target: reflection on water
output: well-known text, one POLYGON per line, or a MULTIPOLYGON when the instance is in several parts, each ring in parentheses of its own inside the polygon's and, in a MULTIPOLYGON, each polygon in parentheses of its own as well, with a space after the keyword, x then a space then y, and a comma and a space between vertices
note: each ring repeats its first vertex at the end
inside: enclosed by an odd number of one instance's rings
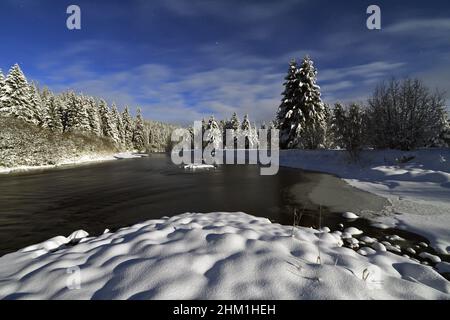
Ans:
POLYGON ((51 170, 6 176, 0 176, 0 255, 4 254, 47 239, 56 235, 69 235, 73 230, 84 229, 93 235, 101 233, 106 228, 113 229, 133 224, 145 220, 187 212, 240 211, 255 215, 264 216, 272 220, 288 224, 292 223, 289 213, 283 210, 284 205, 291 203, 285 192, 292 185, 307 179, 306 175, 292 169, 282 169, 276 176, 260 176, 259 166, 241 165, 220 166, 217 170, 190 172, 173 165, 169 156, 162 154, 155 154, 147 158, 123 160, 71 168, 51 170))
MULTIPOLYGON (((319 201, 336 210, 341 204, 330 195, 340 191, 339 200, 346 196, 356 204, 367 203, 371 210, 376 210, 384 204, 377 197, 343 185, 341 180, 329 176, 324 180, 324 175, 286 168, 280 168, 279 173, 273 176, 261 176, 257 165, 225 165, 209 171, 187 171, 172 164, 170 157, 164 154, 154 154, 147 158, 123 160, 63 169, 56 169, 38 172, 0 176, 0 256, 57 235, 69 235, 73 230, 84 229, 92 235, 101 234, 106 227, 112 230, 146 220, 187 212, 242 211, 253 215, 266 217, 275 222, 290 225, 293 221, 293 209, 304 210, 300 225, 318 227, 318 205, 309 200, 319 201)), ((389 234, 397 234, 413 242, 424 241, 421 237, 399 230, 382 231, 371 227, 365 219, 359 219, 349 224, 364 230, 366 235, 380 237, 389 234)), ((329 226, 333 230, 339 230, 339 224, 343 222, 340 214, 329 212, 325 206, 322 211, 321 226, 329 226)))

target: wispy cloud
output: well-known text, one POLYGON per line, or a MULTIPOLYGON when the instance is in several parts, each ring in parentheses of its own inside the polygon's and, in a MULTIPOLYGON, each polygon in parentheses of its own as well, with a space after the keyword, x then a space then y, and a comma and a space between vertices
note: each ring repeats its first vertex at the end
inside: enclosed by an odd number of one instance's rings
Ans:
POLYGON ((430 31, 442 33, 446 33, 450 32, 450 18, 428 18, 426 19, 412 19, 399 22, 387 27, 385 31, 392 33, 404 34, 405 33, 413 33, 418 35, 425 34, 428 36, 430 31))

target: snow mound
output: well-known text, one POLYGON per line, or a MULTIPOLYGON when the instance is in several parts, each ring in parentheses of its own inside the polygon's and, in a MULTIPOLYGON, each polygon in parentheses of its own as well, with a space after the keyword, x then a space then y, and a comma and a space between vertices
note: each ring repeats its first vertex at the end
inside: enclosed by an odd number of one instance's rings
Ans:
POLYGON ((352 212, 344 212, 342 216, 344 217, 342 218, 351 219, 358 219, 359 217, 359 216, 352 212))
POLYGON ((139 158, 143 157, 143 155, 130 153, 126 152, 124 153, 120 153, 114 154, 114 158, 119 159, 130 159, 139 158))
POLYGON ((430 267, 416 263, 408 259, 385 251, 379 252, 366 247, 361 250, 362 255, 348 248, 342 247, 342 241, 337 233, 325 233, 309 228, 295 228, 271 223, 268 219, 255 217, 244 213, 217 213, 206 214, 188 213, 172 217, 149 221, 91 238, 87 238, 73 246, 63 246, 69 238, 57 237, 48 242, 0 257, 0 298, 15 299, 450 299, 450 283, 430 267), (34 253, 38 249, 49 250, 37 257, 34 253))
POLYGON ((353 236, 354 235, 359 235, 363 233, 363 231, 355 227, 349 227, 345 229, 344 228, 344 233, 347 233, 353 236))
POLYGON ((380 222, 376 227, 383 228, 398 227, 422 235, 430 241, 430 245, 440 254, 450 255, 450 235, 448 231, 450 224, 450 198, 449 194, 450 180, 450 148, 431 148, 412 151, 390 150, 365 150, 361 152, 358 161, 352 161, 345 150, 280 150, 280 165, 283 166, 323 172, 337 175, 346 181, 352 186, 386 198, 391 204, 390 208, 386 208, 387 215, 377 215, 370 217, 380 222), (404 164, 398 159, 411 159, 404 164))
POLYGON ((202 164, 189 164, 184 166, 184 169, 190 170, 203 169, 213 169, 215 168, 214 165, 202 164))

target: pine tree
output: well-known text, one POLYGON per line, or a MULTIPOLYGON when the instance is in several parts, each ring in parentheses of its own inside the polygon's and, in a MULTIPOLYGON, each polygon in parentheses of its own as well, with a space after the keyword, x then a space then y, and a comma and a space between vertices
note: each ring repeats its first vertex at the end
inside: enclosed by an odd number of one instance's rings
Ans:
POLYGON ((42 126, 51 130, 55 132, 63 132, 63 127, 61 119, 61 115, 62 103, 59 97, 54 95, 47 89, 49 88, 44 88, 41 95, 42 105, 43 103, 43 119, 42 126))
POLYGON ((99 105, 99 112, 101 123, 101 127, 102 133, 105 137, 109 137, 110 138, 116 143, 118 142, 117 133, 115 126, 112 121, 109 108, 107 104, 104 100, 100 100, 99 105))
POLYGON ((2 110, 4 95, 5 97, 5 78, 3 74, 1 68, 0 71, 0 117, 3 113, 2 110))
POLYGON ((283 84, 285 88, 282 94, 282 101, 278 109, 275 121, 276 126, 280 131, 280 148, 294 148, 298 144, 301 131, 305 123, 305 117, 300 105, 301 100, 300 83, 298 65, 295 60, 291 60, 288 71, 283 84))
POLYGON ((251 126, 249 119, 249 117, 247 113, 244 117, 244 119, 242 123, 241 128, 242 131, 246 131, 250 130, 251 126))
POLYGON ((252 148, 256 147, 258 138, 257 140, 256 124, 254 128, 252 128, 249 118, 248 114, 246 114, 242 123, 240 132, 239 133, 245 140, 245 148, 252 148))
POLYGON ((324 146, 325 148, 330 149, 335 147, 335 142, 334 133, 332 129, 333 114, 328 104, 325 104, 324 107, 325 128, 324 141, 324 146))
POLYGON ((42 126, 44 123, 44 107, 40 92, 35 83, 32 83, 29 88, 30 92, 30 100, 31 108, 33 112, 35 121, 34 122, 39 125, 42 126))
POLYGON ((2 98, 2 112, 6 115, 15 117, 31 123, 37 124, 38 123, 31 103, 30 90, 28 83, 23 73, 18 64, 15 64, 11 69, 7 76, 3 90, 4 94, 2 98))
POLYGON ((239 130, 240 126, 240 121, 236 113, 237 112, 234 112, 231 118, 230 123, 230 128, 236 131, 237 132, 239 130))
POLYGON ((98 136, 102 135, 101 124, 100 117, 97 104, 94 98, 92 97, 88 97, 87 100, 87 111, 90 130, 92 133, 98 136))
POLYGON ((117 133, 117 140, 121 145, 125 145, 124 130, 123 124, 122 122, 122 118, 119 112, 115 103, 114 102, 111 108, 111 120, 115 127, 115 129, 117 133))
POLYGON ((208 133, 206 136, 207 145, 212 144, 214 148, 218 148, 220 143, 221 143, 222 135, 219 124, 217 122, 214 117, 215 116, 211 116, 207 124, 206 128, 208 133))
POLYGON ((303 60, 298 75, 300 82, 300 107, 305 118, 305 124, 300 136, 299 142, 301 147, 311 149, 315 149, 323 145, 326 127, 325 116, 325 108, 321 99, 320 88, 316 83, 317 70, 314 66, 313 62, 307 55, 303 60))
MULTIPOLYGON (((124 111, 123 111, 121 116, 122 120, 124 135, 124 144, 127 149, 129 149, 133 148, 133 120, 130 114, 128 105, 126 106, 124 111)), ((150 135, 152 134, 149 131, 149 140, 151 139, 150 135)))
POLYGON ((67 98, 67 127, 69 131, 89 132, 90 130, 89 119, 87 109, 87 102, 86 98, 82 95, 83 96, 78 96, 73 92, 69 92, 67 98))
POLYGON ((139 151, 143 150, 145 146, 145 141, 144 122, 141 114, 141 110, 139 107, 137 110, 137 114, 135 122, 134 130, 133 135, 133 142, 134 148, 138 150, 139 151))

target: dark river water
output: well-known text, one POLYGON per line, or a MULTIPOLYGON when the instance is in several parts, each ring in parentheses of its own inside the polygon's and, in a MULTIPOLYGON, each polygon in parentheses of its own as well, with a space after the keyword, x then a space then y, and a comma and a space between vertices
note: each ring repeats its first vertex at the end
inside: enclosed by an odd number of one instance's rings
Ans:
POLYGON ((106 227, 112 230, 147 220, 186 212, 241 211, 254 215, 266 217, 275 222, 292 226, 294 209, 303 213, 300 225, 317 227, 326 226, 338 231, 340 223, 361 228, 370 236, 382 237, 388 234, 397 234, 407 239, 411 244, 427 240, 401 230, 382 230, 370 227, 369 221, 362 219, 349 223, 341 218, 341 211, 345 209, 363 210, 365 206, 374 211, 381 209, 385 204, 383 199, 350 187, 341 180, 331 176, 282 167, 275 176, 261 176, 259 167, 255 165, 224 165, 213 170, 192 172, 173 165, 169 156, 165 154, 153 154, 147 158, 113 161, 68 168, 63 168, 0 176, 0 256, 48 239, 57 235, 68 235, 78 229, 86 230, 92 235, 101 234, 106 227), (319 205, 309 200, 309 193, 324 200, 319 218, 319 205))

